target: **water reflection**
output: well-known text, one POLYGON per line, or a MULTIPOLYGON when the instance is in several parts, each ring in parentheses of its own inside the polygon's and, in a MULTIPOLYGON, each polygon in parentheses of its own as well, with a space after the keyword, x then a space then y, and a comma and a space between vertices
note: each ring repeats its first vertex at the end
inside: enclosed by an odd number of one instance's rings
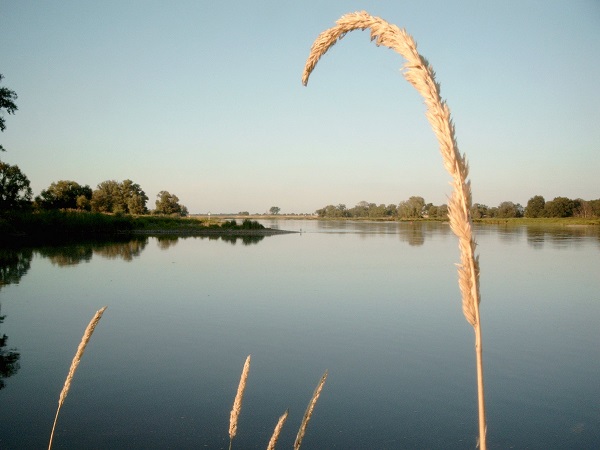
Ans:
POLYGON ((447 223, 429 222, 404 222, 399 224, 399 234, 400 240, 407 243, 411 246, 420 246, 424 245, 426 238, 436 235, 445 236, 452 233, 448 224, 447 223))
POLYGON ((583 245, 586 239, 591 237, 596 239, 600 246, 600 227, 596 226, 580 226, 558 227, 537 227, 531 226, 526 229, 527 242, 530 246, 537 249, 541 249, 547 241, 555 248, 565 248, 583 245))
POLYGON ((520 242, 524 237, 530 247, 537 249, 542 249, 546 244, 550 244, 553 248, 562 249, 585 245, 592 237, 600 246, 600 227, 591 225, 583 225, 579 226, 575 225, 566 226, 554 225, 529 225, 525 226, 503 225, 491 226, 493 225, 478 225, 476 234, 497 233, 501 241, 508 244, 520 242))
MULTIPOLYGON (((300 220, 267 219, 258 221, 269 228, 311 233, 358 234, 364 239, 384 234, 397 234, 402 242, 406 242, 411 246, 422 246, 429 237, 436 236, 446 236, 452 234, 448 223, 444 222, 414 221, 415 222, 332 220, 300 220)), ((478 222, 474 224, 476 236, 497 236, 502 243, 509 245, 517 244, 525 239, 529 245, 539 250, 548 243, 554 248, 560 249, 583 245, 592 238, 600 245, 600 226, 594 225, 570 225, 550 224, 528 225, 496 224, 486 224, 478 222)))
POLYGON ((92 246, 88 244, 89 245, 75 245, 67 247, 45 247, 37 249, 36 253, 45 258, 49 259, 52 264, 60 267, 64 267, 76 265, 82 262, 88 262, 91 260, 93 253, 92 246))
POLYGON ((158 235, 160 236, 156 236, 157 242, 158 247, 162 250, 166 250, 173 246, 177 244, 179 238, 175 235, 158 235))
POLYGON ((405 242, 412 246, 422 246, 428 237, 435 235, 444 236, 451 234, 448 223, 440 222, 428 222, 416 221, 412 222, 380 221, 325 220, 283 220, 269 219, 260 222, 270 228, 304 232, 330 233, 335 234, 358 234, 363 239, 384 235, 398 235, 400 241, 405 242))
MULTIPOLYGON (((11 284, 18 284, 23 276, 29 271, 33 253, 31 249, 0 249, 0 290, 5 286, 11 284)), ((19 364, 20 354, 16 348, 7 348, 8 338, 7 334, 0 334, 0 390, 6 386, 4 379, 16 374, 20 367, 19 364)), ((0 313, 0 324, 3 323, 6 317, 0 313)))
POLYGON ((240 236, 229 235, 225 235, 220 237, 224 242, 228 242, 233 245, 234 245, 239 241, 245 246, 256 244, 262 240, 263 240, 265 236, 258 235, 240 236))
MULTIPOLYGON (((8 349, 7 344, 8 338, 5 333, 0 336, 0 389, 2 389, 6 386, 4 379, 16 374, 20 367, 19 364, 20 354, 16 348, 8 349)), ((4 323, 5 316, 0 315, 0 324, 4 323)))
POLYGON ((261 235, 216 235, 198 236, 188 236, 166 235, 161 235, 155 236, 158 243, 158 247, 162 250, 166 250, 175 245, 176 245, 179 239, 185 240, 186 239, 201 239, 199 240, 207 239, 210 241, 221 241, 236 245, 237 242, 241 242, 244 245, 249 245, 256 244, 264 239, 265 236, 261 235))
POLYGON ((30 269, 33 252, 31 249, 0 249, 0 290, 4 285, 13 284, 18 284, 20 280, 28 271, 30 269))
POLYGON ((121 259, 125 261, 131 261, 135 258, 139 257, 148 243, 148 237, 144 236, 135 238, 127 242, 113 243, 102 245, 94 246, 93 253, 107 259, 121 259))

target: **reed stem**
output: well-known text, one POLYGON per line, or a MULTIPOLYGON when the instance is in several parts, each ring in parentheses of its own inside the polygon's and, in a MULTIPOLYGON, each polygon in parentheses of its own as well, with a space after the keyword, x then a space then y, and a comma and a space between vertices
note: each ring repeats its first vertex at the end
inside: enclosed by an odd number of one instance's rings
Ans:
POLYGON ((231 450, 232 446, 233 439, 237 433, 237 426, 239 417, 241 410, 244 392, 245 390, 250 367, 251 355, 248 355, 244 364, 238 388, 232 409, 230 415, 230 420, 229 435, 230 437, 229 450, 231 450))
POLYGON ((372 39, 378 46, 382 45, 394 50, 406 59, 403 69, 403 75, 423 97, 427 108, 426 115, 437 138, 445 167, 452 178, 453 192, 448 205, 451 230, 458 236, 461 262, 458 266, 459 284, 462 296, 462 307, 466 320, 474 327, 478 386, 479 434, 479 445, 482 450, 486 449, 486 430, 481 327, 479 313, 480 294, 479 289, 479 262, 475 254, 476 244, 473 234, 470 209, 472 204, 470 182, 468 178, 469 169, 466 157, 459 152, 449 108, 440 95, 440 86, 435 80, 435 73, 429 63, 417 50, 416 42, 405 30, 362 11, 344 15, 337 21, 335 26, 321 33, 314 42, 305 66, 302 78, 303 85, 307 85, 309 77, 321 57, 339 40, 349 32, 358 29, 370 29, 372 39))
POLYGON ((286 410, 283 415, 279 418, 278 423, 277 423, 271 438, 268 444, 267 449, 268 450, 274 450, 283 426, 288 416, 289 410, 286 410))
POLYGON ((302 441, 306 432, 307 426, 313 413, 316 403, 321 393, 324 384, 326 380, 328 375, 328 371, 326 370, 319 382, 310 400, 302 420, 296 439, 294 443, 294 450, 299 450, 301 446, 302 441))
POLYGON ((62 390, 59 397, 58 406, 50 437, 48 448, 50 450, 52 447, 53 438, 60 410, 65 400, 70 389, 73 378, 75 373, 93 332, 97 324, 98 323, 107 307, 106 306, 97 311, 88 325, 85 330, 81 341, 78 347, 75 355, 73 359, 66 379, 62 390))

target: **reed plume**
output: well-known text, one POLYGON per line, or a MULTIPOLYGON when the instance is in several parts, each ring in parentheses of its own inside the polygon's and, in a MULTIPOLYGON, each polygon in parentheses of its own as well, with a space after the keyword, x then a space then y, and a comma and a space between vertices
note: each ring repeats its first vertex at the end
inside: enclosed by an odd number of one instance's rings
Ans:
POLYGON ((427 108, 426 116, 430 123, 437 138, 445 167, 452 179, 453 192, 448 203, 450 227, 459 240, 461 262, 458 266, 459 285, 462 296, 462 307, 466 320, 474 327, 477 364, 479 423, 479 442, 482 449, 486 449, 486 428, 483 377, 482 344, 479 310, 480 297, 479 286, 479 265, 478 258, 475 254, 476 244, 473 234, 470 210, 472 202, 470 182, 468 178, 469 169, 466 157, 460 154, 455 136, 455 128, 450 116, 450 109, 440 95, 440 86, 435 80, 435 73, 428 61, 418 53, 416 44, 413 39, 405 30, 363 11, 344 15, 337 21, 335 26, 325 31, 318 36, 312 47, 303 72, 302 83, 307 86, 309 77, 321 57, 340 39, 348 32, 358 29, 370 29, 371 35, 377 46, 384 46, 394 50, 406 59, 403 69, 403 75, 423 97, 427 108))
POLYGON ((310 419, 314 410, 316 403, 320 395, 324 384, 326 380, 328 375, 328 371, 326 370, 319 382, 308 405, 306 410, 298 432, 296 439, 294 443, 294 450, 299 450, 304 436, 306 431, 307 426, 310 419))
POLYGON ((85 330, 81 341, 78 347, 75 355, 73 359, 66 379, 62 390, 59 397, 58 406, 51 433, 48 449, 50 450, 52 446, 52 442, 59 413, 70 389, 73 378, 79 364, 93 332, 107 307, 105 306, 96 312, 92 319, 85 330))
POLYGON ((244 364, 238 388, 232 409, 230 415, 230 423, 229 432, 230 440, 229 449, 231 450, 233 438, 236 436, 238 419, 241 411, 243 397, 249 372, 251 356, 249 354, 244 364))
POLYGON ((286 410, 283 415, 279 418, 278 422, 275 427, 274 431, 270 440, 267 447, 267 450, 275 450, 275 447, 279 437, 281 430, 288 416, 288 410, 286 410))

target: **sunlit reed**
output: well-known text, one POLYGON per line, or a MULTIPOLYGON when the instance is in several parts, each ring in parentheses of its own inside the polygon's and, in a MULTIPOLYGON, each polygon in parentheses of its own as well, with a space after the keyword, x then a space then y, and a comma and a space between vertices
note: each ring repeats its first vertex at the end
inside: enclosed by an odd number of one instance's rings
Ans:
POLYGON ((93 332, 107 307, 105 306, 96 312, 92 319, 85 330, 81 341, 78 347, 75 355, 73 359, 66 379, 62 390, 59 397, 58 406, 49 441, 48 449, 51 449, 55 430, 60 410, 65 400, 70 389, 75 372, 76 371, 93 332))
POLYGON ((275 427, 274 431, 270 440, 267 447, 267 450, 274 450, 283 426, 288 416, 288 410, 286 410, 282 416, 279 419, 275 427))
POLYGON ((294 450, 299 450, 307 428, 308 423, 310 420, 312 415, 316 404, 328 375, 328 371, 325 371, 318 384, 308 405, 302 420, 296 439, 294 443, 294 450))
POLYGON ((448 204, 450 225, 459 240, 461 262, 458 266, 459 284, 462 296, 462 307, 466 320, 474 327, 477 368, 479 423, 479 444, 482 449, 486 448, 486 427, 484 394, 481 329, 479 311, 480 296, 479 287, 479 264, 475 252, 476 245, 473 235, 470 208, 472 203, 470 183, 468 179, 468 164, 465 156, 460 154, 455 136, 455 128, 450 116, 450 109, 440 95, 440 86, 435 80, 435 73, 426 59, 418 53, 416 44, 413 39, 406 31, 379 18, 362 11, 344 15, 337 21, 335 26, 321 33, 314 42, 307 60, 302 78, 303 85, 307 84, 310 75, 319 60, 335 43, 349 32, 358 29, 371 29, 371 38, 378 46, 382 45, 396 51, 406 59, 403 69, 403 75, 423 97, 427 108, 426 116, 430 123, 437 138, 445 167, 452 177, 453 192, 448 204))
POLYGON ((235 397, 234 402, 230 415, 230 421, 229 434, 230 440, 229 449, 231 450, 232 446, 233 439, 237 433, 237 429, 238 421, 242 406, 243 397, 249 372, 251 356, 249 354, 244 364, 237 392, 235 397))

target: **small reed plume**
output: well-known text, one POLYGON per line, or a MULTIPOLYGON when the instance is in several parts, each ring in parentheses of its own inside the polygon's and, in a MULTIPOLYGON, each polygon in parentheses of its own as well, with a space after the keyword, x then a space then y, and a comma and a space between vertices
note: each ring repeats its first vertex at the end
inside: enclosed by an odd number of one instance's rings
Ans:
POLYGON ((238 419, 241 411, 243 397, 249 372, 251 356, 249 354, 244 364, 236 396, 234 400, 233 407, 230 414, 230 423, 229 432, 230 440, 229 449, 231 450, 233 438, 236 436, 238 419))
POLYGON ((107 307, 106 306, 97 311, 85 330, 82 338, 72 362, 62 390, 59 397, 58 406, 54 422, 51 433, 48 449, 50 450, 52 446, 52 442, 59 413, 69 391, 75 373, 94 330, 107 307))
POLYGON ((413 39, 406 31, 379 18, 362 11, 344 15, 337 21, 335 26, 325 31, 318 36, 312 47, 303 72, 302 81, 306 86, 310 75, 319 60, 335 43, 349 32, 358 29, 371 29, 371 37, 378 46, 382 45, 396 51, 407 60, 403 68, 403 75, 423 97, 427 108, 426 116, 431 125, 439 143, 444 165, 452 178, 453 193, 449 201, 449 218, 451 228, 458 238, 461 257, 461 262, 458 266, 459 284, 462 296, 462 308, 466 319, 474 328, 477 366, 479 421, 479 440, 481 449, 486 450, 486 431, 481 331, 479 311, 480 296, 479 287, 479 263, 475 253, 476 245, 473 235, 470 209, 472 204, 470 181, 468 181, 468 164, 465 156, 460 154, 455 136, 455 128, 450 116, 450 109, 440 95, 440 86, 435 80, 435 73, 427 60, 418 53, 416 44, 413 39))
POLYGON ((294 444, 294 450, 299 450, 304 436, 306 431, 307 426, 312 414, 317 401, 320 395, 324 384, 326 380, 328 375, 328 371, 326 370, 319 382, 308 405, 306 410, 294 444))
POLYGON ((279 418, 278 422, 275 427, 273 434, 268 444, 267 450, 275 450, 275 447, 279 437, 281 430, 288 416, 288 410, 286 410, 283 415, 279 418))

